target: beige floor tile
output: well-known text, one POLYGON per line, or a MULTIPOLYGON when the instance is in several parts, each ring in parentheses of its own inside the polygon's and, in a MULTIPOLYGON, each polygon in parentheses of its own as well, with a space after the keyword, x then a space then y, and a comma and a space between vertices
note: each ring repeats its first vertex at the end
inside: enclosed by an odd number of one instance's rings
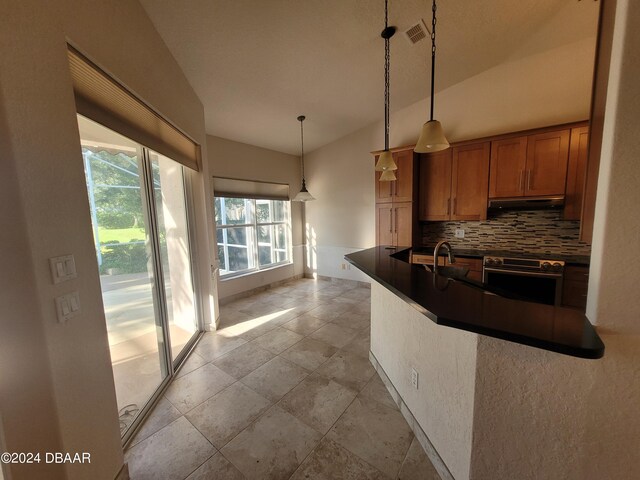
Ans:
POLYGON ((249 321, 226 328, 225 331, 230 330, 236 335, 248 341, 250 341, 269 332, 278 327, 278 322, 273 321, 273 317, 270 316, 266 318, 256 318, 249 321))
POLYGON ((129 467, 130 477, 135 480, 156 480, 161 478, 165 480, 182 480, 215 453, 217 451, 196 428, 183 416, 128 450, 125 459, 129 467))
POLYGON ((361 356, 368 359, 371 346, 371 342, 369 330, 359 332, 357 336, 348 344, 343 347, 342 350, 352 352, 361 356))
POLYGON ((236 381, 235 379, 212 364, 207 364, 182 377, 175 379, 172 384, 168 387, 165 393, 166 398, 182 413, 186 413, 190 410, 236 381))
POLYGON ((391 478, 396 478, 406 454, 413 439, 413 434, 400 412, 364 397, 357 397, 328 433, 327 438, 331 439, 380 470, 391 478))
POLYGON ((213 361, 213 364, 237 379, 239 379, 247 375, 257 368, 273 358, 274 354, 261 348, 253 342, 248 342, 235 349, 229 353, 213 361))
POLYGON ((230 352, 230 351, 247 342, 247 340, 240 338, 226 336, 217 332, 210 332, 203 335, 195 349, 194 352, 206 360, 211 361, 230 352))
POLYGON ((375 370, 368 359, 354 353, 346 351, 339 351, 326 362, 316 370, 317 373, 333 380, 358 392, 363 388, 375 373, 375 370))
POLYGON ((387 476, 352 453, 334 442, 325 438, 321 442, 300 466, 291 478, 292 480, 388 480, 387 476))
POLYGON ((277 307, 282 307, 286 308, 286 306, 296 302, 299 300, 294 297, 284 293, 280 293, 269 291, 269 295, 266 300, 273 305, 277 307))
POLYGON ((397 410, 398 407, 391 395, 377 373, 376 373, 362 390, 359 395, 376 401, 384 405, 397 410))
POLYGON ((312 315, 305 313, 281 325, 282 327, 295 332, 304 336, 309 335, 327 323, 328 322, 312 315))
MULTIPOLYGON (((331 302, 322 304, 313 309, 308 312, 309 314, 317 317, 327 321, 330 321, 344 313, 346 311, 354 306, 348 304, 342 303, 331 302)), ((331 300, 334 298, 332 294, 329 299, 331 300)))
POLYGON ((414 438, 402 466, 397 480, 441 480, 441 478, 427 456, 419 442, 414 438))
POLYGON ((282 408, 324 435, 346 409, 356 396, 357 392, 341 385, 334 381, 316 374, 311 374, 286 395, 278 404, 282 408))
POLYGON ((262 348, 267 350, 275 354, 278 354, 284 351, 288 348, 292 346, 303 338, 303 336, 290 330, 278 326, 277 328, 253 340, 253 342, 262 348))
POLYGON ((163 395, 155 405, 141 427, 132 439, 130 445, 132 446, 147 438, 167 425, 174 421, 182 415, 163 395))
POLYGON ((358 331, 336 325, 332 323, 329 323, 312 333, 309 337, 314 339, 319 340, 338 348, 342 348, 356 338, 358 331))
POLYGON ((340 326, 357 330, 362 330, 366 328, 369 328, 371 324, 370 320, 370 316, 367 314, 350 311, 347 311, 342 314, 331 321, 333 323, 340 326))
POLYGON ((183 364, 180 369, 176 376, 176 377, 180 377, 185 375, 209 362, 199 355, 193 350, 189 355, 189 356, 183 364))
POLYGON ((186 480, 245 480, 244 475, 220 453, 217 453, 190 475, 186 480))
POLYGON ((241 382, 260 394, 272 401, 277 401, 281 398, 306 377, 309 372, 301 367, 280 357, 275 357, 245 377, 241 379, 241 382))
POLYGON ((313 371, 325 362, 337 352, 337 348, 315 339, 309 338, 305 338, 294 345, 281 354, 280 356, 295 363, 308 370, 313 371))
POLYGON ((360 301, 366 301, 366 302, 370 301, 371 295, 370 288, 358 287, 345 292, 340 296, 343 297, 353 299, 360 301))
POLYGON ((238 382, 207 400, 186 414, 187 419, 218 449, 220 449, 261 414, 271 406, 271 402, 244 385, 238 382))
POLYGON ((222 449, 222 453, 250 480, 279 480, 288 479, 299 465, 319 442, 321 438, 320 434, 276 405, 268 411, 254 423, 244 430, 222 449))

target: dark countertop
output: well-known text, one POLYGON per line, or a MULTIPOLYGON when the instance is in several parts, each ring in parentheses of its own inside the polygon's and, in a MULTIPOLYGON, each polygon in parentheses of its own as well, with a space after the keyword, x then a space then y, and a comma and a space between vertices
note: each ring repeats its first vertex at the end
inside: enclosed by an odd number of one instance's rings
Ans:
POLYGON ((472 332, 577 357, 595 359, 604 356, 604 344, 585 315, 577 310, 523 301, 504 297, 490 292, 477 282, 454 280, 429 272, 421 265, 413 265, 409 263, 410 248, 406 247, 390 250, 384 247, 375 247, 346 255, 346 259, 360 270, 393 292, 437 324, 472 332))
MULTIPOLYGON (((458 248, 454 245, 453 247, 454 255, 464 258, 481 258, 485 256, 490 256, 516 258, 531 258, 543 260, 563 260, 567 265, 589 266, 590 260, 590 256, 578 255, 571 255, 539 253, 531 253, 500 250, 482 249, 466 249, 458 248)), ((414 247, 413 252, 432 255, 435 245, 414 247)))

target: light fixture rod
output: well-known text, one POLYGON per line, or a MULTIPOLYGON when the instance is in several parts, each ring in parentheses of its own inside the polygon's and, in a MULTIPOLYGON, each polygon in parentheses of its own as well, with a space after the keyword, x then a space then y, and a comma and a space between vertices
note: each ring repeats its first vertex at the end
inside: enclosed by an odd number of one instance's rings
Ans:
POLYGON ((304 144, 303 125, 303 121, 304 121, 306 117, 302 115, 296 118, 298 119, 296 120, 300 121, 301 133, 301 164, 302 180, 303 188, 305 184, 304 165, 304 144))
POLYGON ((431 33, 432 47, 431 70, 431 95, 430 116, 430 120, 434 121, 434 95, 435 73, 436 47, 436 25, 437 21, 436 16, 436 0, 433 0, 432 9, 432 28, 431 33))

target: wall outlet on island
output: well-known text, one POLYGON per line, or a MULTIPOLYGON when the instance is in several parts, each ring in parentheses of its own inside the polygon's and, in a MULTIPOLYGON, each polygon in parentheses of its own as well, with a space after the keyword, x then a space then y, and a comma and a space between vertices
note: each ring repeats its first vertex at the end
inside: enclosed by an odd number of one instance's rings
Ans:
POLYGON ((461 238, 461 239, 465 237, 465 233, 464 229, 455 229, 455 237, 457 238, 461 238))
POLYGON ((413 387, 417 390, 418 388, 418 373, 413 367, 411 370, 411 383, 413 387))
POLYGON ((350 269, 350 264, 348 263, 341 263, 341 269, 344 270, 350 270, 351 268, 350 269))

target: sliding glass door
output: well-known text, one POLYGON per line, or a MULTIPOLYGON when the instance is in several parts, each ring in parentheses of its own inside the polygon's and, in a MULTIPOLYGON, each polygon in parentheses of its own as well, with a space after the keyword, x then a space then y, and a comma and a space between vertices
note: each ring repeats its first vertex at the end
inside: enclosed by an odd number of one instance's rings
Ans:
POLYGON ((82 116, 78 116, 81 140, 96 249, 122 434, 127 432, 140 413, 171 375, 198 332, 197 312, 192 275, 188 220, 189 211, 185 189, 184 169, 181 165, 146 148, 82 116))

